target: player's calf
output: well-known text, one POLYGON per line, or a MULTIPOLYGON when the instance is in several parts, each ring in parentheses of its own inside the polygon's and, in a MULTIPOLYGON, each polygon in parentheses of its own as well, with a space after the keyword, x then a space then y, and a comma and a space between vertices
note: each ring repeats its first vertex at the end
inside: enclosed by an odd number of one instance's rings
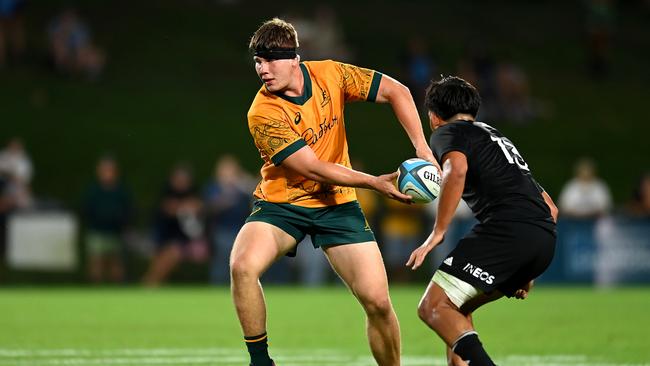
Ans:
MULTIPOLYGON (((464 361, 473 366, 490 366, 494 364, 484 349, 474 329, 468 313, 463 313, 460 309, 469 305, 473 310, 482 303, 487 302, 497 295, 487 295, 475 290, 472 296, 467 296, 470 291, 469 285, 453 277, 437 271, 432 282, 427 289, 418 307, 418 314, 421 320, 437 333, 451 349, 456 354, 464 361)), ((450 365, 458 366, 463 364, 454 362, 454 357, 449 358, 450 365)))
POLYGON ((484 349, 479 339, 478 335, 474 330, 461 335, 457 341, 451 347, 453 352, 458 355, 461 359, 467 361, 472 366, 493 366, 495 365, 484 349))

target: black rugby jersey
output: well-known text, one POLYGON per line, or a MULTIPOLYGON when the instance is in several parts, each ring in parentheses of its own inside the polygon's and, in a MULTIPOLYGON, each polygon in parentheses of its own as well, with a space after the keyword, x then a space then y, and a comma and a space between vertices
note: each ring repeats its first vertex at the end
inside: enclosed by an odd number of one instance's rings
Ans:
POLYGON ((462 196, 481 223, 492 220, 539 221, 553 224, 550 211, 541 194, 544 190, 534 179, 527 164, 512 142, 493 127, 481 122, 456 121, 440 127, 433 132, 430 141, 431 148, 438 161, 442 162, 442 158, 447 152, 458 151, 466 155, 468 167, 463 194, 462 196))

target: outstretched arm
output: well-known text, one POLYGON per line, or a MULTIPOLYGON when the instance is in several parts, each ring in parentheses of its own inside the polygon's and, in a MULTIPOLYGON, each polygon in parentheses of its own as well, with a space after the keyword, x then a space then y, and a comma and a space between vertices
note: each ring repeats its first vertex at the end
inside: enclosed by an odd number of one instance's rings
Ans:
POLYGON ((397 200, 406 203, 411 203, 411 197, 398 191, 394 184, 394 182, 397 177, 398 172, 379 176, 375 176, 351 169, 341 165, 319 160, 311 148, 304 146, 289 156, 282 162, 282 166, 295 172, 309 179, 317 182, 343 186, 363 188, 376 190, 389 198, 397 200))
POLYGON ((440 168, 438 163, 432 153, 424 134, 421 121, 415 104, 412 96, 408 88, 396 80, 386 75, 383 75, 381 81, 377 94, 376 103, 390 103, 394 113, 406 132, 416 151, 416 155, 420 158, 430 161, 440 168))
POLYGON ((451 151, 443 156, 443 173, 441 191, 438 200, 438 213, 432 232, 425 242, 412 253, 406 265, 415 270, 422 264, 427 254, 442 241, 451 221, 462 196, 464 188, 467 169, 467 161, 466 157, 463 153, 456 151, 451 151))

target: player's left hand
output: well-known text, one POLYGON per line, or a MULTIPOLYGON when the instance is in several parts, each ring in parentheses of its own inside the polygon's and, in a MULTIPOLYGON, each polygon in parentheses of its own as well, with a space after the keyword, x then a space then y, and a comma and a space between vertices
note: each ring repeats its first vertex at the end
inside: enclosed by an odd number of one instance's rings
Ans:
POLYGON ((444 234, 440 233, 434 231, 421 246, 414 250, 406 264, 407 267, 411 267, 412 270, 415 270, 421 266, 428 253, 440 243, 444 239, 444 234))
POLYGON ((532 279, 531 281, 520 289, 518 289, 515 293, 515 298, 520 299, 525 299, 528 297, 528 293, 529 293, 533 286, 534 282, 532 279))

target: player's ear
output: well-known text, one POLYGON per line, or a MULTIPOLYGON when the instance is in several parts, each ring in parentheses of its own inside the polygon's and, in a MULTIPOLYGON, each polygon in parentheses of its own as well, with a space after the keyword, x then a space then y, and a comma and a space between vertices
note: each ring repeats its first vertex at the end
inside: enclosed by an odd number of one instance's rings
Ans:
POLYGON ((296 63, 296 65, 300 63, 300 55, 296 55, 296 58, 294 59, 296 63))

